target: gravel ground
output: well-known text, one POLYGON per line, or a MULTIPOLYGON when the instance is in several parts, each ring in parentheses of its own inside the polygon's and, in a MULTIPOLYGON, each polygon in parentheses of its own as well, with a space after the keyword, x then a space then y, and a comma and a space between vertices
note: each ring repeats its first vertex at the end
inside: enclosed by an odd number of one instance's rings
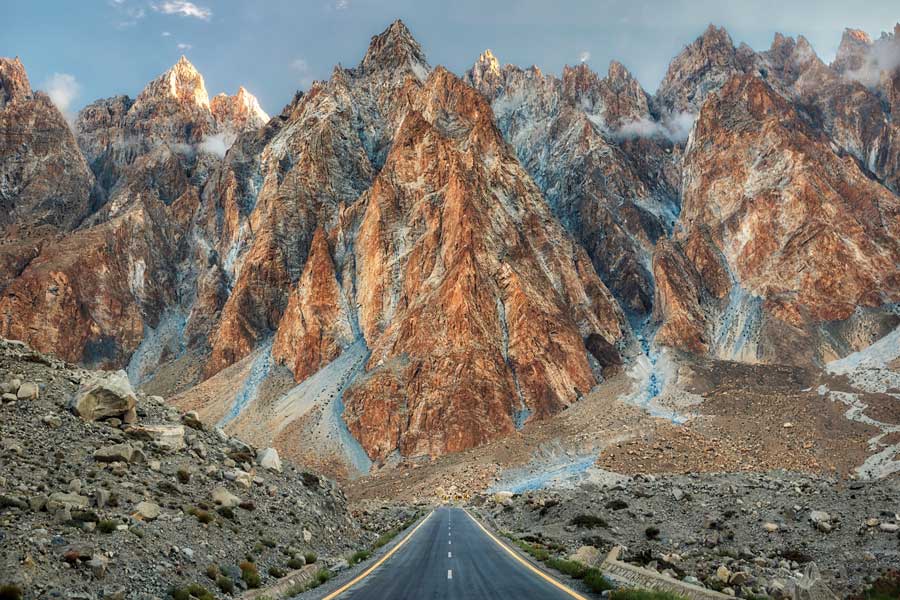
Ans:
POLYGON ((625 560, 666 572, 677 578, 694 578, 710 588, 729 589, 741 597, 779 597, 781 590, 814 561, 828 586, 842 597, 869 584, 888 569, 900 566, 900 478, 872 481, 842 481, 783 471, 764 473, 707 474, 688 476, 639 476, 607 485, 588 483, 571 490, 544 490, 515 495, 502 493, 474 498, 472 503, 493 527, 516 537, 566 549, 561 553, 572 554, 584 545, 599 548, 601 557, 617 544, 626 547, 625 560))

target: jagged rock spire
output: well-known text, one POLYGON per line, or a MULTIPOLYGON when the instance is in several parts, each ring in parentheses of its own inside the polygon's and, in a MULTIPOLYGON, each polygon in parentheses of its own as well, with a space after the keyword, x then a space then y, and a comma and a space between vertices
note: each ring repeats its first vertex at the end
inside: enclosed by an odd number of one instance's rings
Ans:
POLYGON ((408 70, 421 80, 424 80, 431 69, 421 47, 401 20, 396 20, 384 31, 380 34, 372 37, 370 44, 365 56, 359 66, 360 71, 365 72, 408 70))

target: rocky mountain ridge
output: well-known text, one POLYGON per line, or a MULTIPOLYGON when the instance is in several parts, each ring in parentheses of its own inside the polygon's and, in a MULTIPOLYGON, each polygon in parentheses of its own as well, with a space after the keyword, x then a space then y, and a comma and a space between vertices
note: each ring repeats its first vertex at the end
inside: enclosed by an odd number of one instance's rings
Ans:
POLYGON ((0 66, 5 215, 0 333, 86 366, 125 367, 132 379, 240 435, 344 476, 378 465, 472 448, 566 409, 598 383, 637 363, 653 365, 668 349, 754 363, 819 365, 861 349, 897 326, 900 289, 900 146, 896 120, 900 72, 893 62, 898 30, 875 41, 849 30, 832 66, 818 59, 806 39, 777 35, 766 52, 734 45, 726 30, 711 26, 672 61, 656 95, 648 94, 622 64, 613 61, 603 77, 582 64, 553 75, 501 63, 487 50, 462 78, 430 63, 405 25, 398 20, 374 38, 357 67, 337 67, 270 120, 247 90, 210 100, 200 73, 183 57, 134 99, 122 96, 96 101, 78 114, 74 137, 47 98, 31 92, 21 62, 4 59, 0 66), (33 169, 40 151, 58 162, 53 189, 33 169), (41 123, 26 140, 18 131, 28 119, 41 123))

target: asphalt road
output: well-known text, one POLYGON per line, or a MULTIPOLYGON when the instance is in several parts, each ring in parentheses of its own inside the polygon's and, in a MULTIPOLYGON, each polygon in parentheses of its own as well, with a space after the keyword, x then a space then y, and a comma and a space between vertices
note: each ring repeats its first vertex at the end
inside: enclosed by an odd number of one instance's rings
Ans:
POLYGON ((366 577, 336 597, 341 600, 367 600, 512 599, 570 600, 584 596, 562 590, 518 560, 496 542, 460 508, 439 507, 393 555, 366 577))

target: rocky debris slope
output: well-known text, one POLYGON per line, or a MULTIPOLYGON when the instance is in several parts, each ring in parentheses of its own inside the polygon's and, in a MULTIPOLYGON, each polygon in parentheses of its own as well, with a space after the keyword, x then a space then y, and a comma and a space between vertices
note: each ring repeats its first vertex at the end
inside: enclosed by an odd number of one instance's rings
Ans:
POLYGON ((173 586, 197 583, 211 590, 246 589, 249 579, 242 579, 240 563, 251 560, 265 586, 316 553, 324 567, 343 564, 343 554, 368 545, 377 533, 393 526, 389 513, 376 507, 365 531, 350 515, 343 495, 333 482, 290 463, 282 463, 274 449, 256 449, 218 430, 206 429, 193 413, 180 414, 157 398, 134 393, 122 373, 85 371, 31 350, 20 342, 0 341, 0 439, 0 584, 19 584, 28 598, 62 593, 87 598, 163 598, 173 586))
POLYGON ((809 563, 815 562, 825 583, 841 597, 860 590, 899 561, 900 489, 897 479, 874 482, 845 482, 781 471, 762 474, 726 474, 654 477, 641 475, 604 484, 585 484, 573 490, 546 490, 514 495, 507 493, 479 497, 472 502, 492 526, 517 538, 546 546, 555 552, 589 562, 602 559, 613 546, 625 545, 624 560, 654 569, 666 575, 742 597, 786 598, 792 583, 798 581, 809 563))

